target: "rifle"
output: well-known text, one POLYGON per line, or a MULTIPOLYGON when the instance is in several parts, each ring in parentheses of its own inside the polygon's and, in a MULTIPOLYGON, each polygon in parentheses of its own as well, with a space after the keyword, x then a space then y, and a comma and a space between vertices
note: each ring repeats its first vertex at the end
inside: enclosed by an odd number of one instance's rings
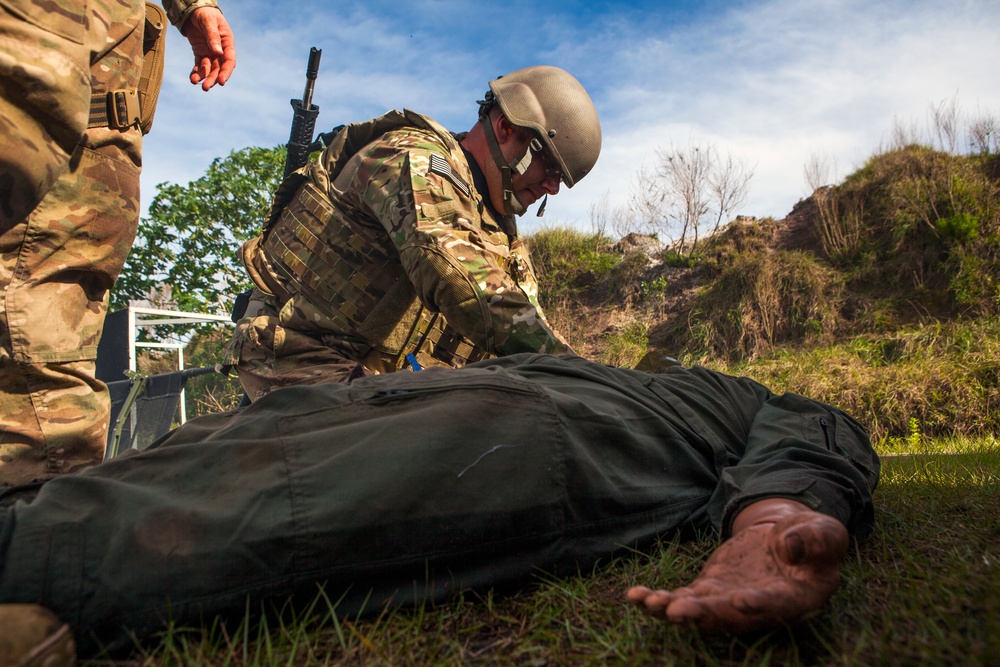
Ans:
MULTIPOLYGON (((320 108, 312 103, 312 97, 316 78, 317 78, 322 50, 311 47, 306 74, 306 84, 302 99, 291 99, 290 103, 293 109, 293 118, 289 140, 286 146, 286 158, 284 168, 283 181, 293 172, 305 165, 311 152, 323 147, 319 142, 313 142, 313 133, 320 108)), ((250 300, 252 288, 236 295, 231 318, 234 323, 238 323, 244 316, 250 300)))
POLYGON ((313 135, 316 121, 319 111, 319 106, 312 104, 312 97, 316 78, 317 78, 322 50, 315 47, 311 47, 306 74, 306 84, 302 99, 291 99, 290 103, 293 109, 293 118, 289 140, 286 146, 287 150, 283 178, 305 165, 308 161, 309 154, 313 148, 313 135))

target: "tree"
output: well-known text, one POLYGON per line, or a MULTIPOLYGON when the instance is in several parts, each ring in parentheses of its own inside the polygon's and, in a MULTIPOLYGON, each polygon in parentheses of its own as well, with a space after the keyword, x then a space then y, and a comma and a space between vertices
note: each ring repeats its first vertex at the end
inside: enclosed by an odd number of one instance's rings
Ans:
POLYGON ((659 165, 656 172, 661 186, 665 192, 665 200, 668 206, 668 220, 673 220, 680 229, 678 244, 682 251, 691 240, 691 253, 695 250, 698 240, 700 222, 710 211, 707 191, 709 176, 713 161, 713 152, 710 146, 704 150, 698 145, 691 143, 687 149, 658 150, 659 165))
POLYGON ((714 154, 714 163, 710 169, 708 186, 714 205, 715 219, 712 234, 716 233, 730 215, 747 203, 750 182, 754 169, 749 167, 741 160, 728 153, 724 156, 714 154))
POLYGON ((131 300, 149 299, 151 295, 170 301, 180 310, 192 312, 229 312, 235 295, 249 286, 249 280, 237 256, 239 245, 259 232, 273 193, 281 180, 285 154, 284 146, 273 148, 248 147, 213 161, 204 176, 184 186, 170 183, 159 184, 149 210, 149 217, 140 220, 136 242, 111 293, 111 306, 115 309, 127 307, 131 300))
POLYGON ((643 168, 637 176, 636 187, 630 202, 632 213, 652 231, 663 231, 667 237, 675 243, 678 254, 694 254, 702 231, 710 228, 714 234, 727 218, 746 202, 753 170, 742 161, 728 153, 722 156, 714 146, 691 143, 687 146, 657 151, 657 163, 653 169, 643 168))

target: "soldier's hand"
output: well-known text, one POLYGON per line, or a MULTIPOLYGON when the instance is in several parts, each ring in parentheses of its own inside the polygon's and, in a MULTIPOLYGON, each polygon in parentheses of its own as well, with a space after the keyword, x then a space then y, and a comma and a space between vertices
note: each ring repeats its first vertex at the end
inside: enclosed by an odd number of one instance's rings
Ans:
POLYGON ((207 91, 217 84, 221 86, 227 82, 236 65, 235 41, 231 28, 219 9, 212 7, 202 7, 195 10, 184 25, 184 33, 191 45, 194 56, 194 66, 190 74, 191 84, 201 84, 203 90, 207 91))

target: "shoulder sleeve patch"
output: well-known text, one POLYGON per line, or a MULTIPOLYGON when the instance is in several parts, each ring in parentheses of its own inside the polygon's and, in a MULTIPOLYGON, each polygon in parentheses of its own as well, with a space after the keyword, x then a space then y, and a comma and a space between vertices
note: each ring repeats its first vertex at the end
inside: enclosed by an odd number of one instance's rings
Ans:
POLYGON ((428 172, 439 174, 447 179, 460 191, 467 197, 471 196, 470 187, 461 177, 454 173, 450 163, 443 157, 435 152, 430 155, 428 172))

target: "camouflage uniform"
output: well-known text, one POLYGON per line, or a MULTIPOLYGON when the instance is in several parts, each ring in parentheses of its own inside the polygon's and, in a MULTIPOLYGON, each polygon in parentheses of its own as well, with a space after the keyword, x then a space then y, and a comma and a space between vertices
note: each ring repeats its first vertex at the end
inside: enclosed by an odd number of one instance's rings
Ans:
MULTIPOLYGON (((109 410, 107 388, 94 377, 96 352, 107 307, 107 297, 134 239, 138 222, 141 134, 138 128, 90 127, 92 100, 109 91, 137 89, 142 63, 144 3, 140 0, 0 0, 0 225, 0 484, 16 483, 40 475, 61 473, 103 459, 109 410)), ((198 6, 215 6, 214 0, 163 0, 171 20, 179 26, 198 6)))
POLYGON ((536 278, 512 216, 499 216, 488 203, 488 192, 472 171, 479 168, 464 153, 456 137, 430 119, 410 111, 396 112, 341 130, 320 158, 282 183, 263 233, 243 246, 243 260, 256 287, 253 304, 239 324, 230 349, 230 362, 236 364, 245 390, 254 399, 272 387, 337 380, 398 370, 406 365, 406 354, 413 353, 420 365, 460 367, 467 362, 520 352, 563 353, 571 349, 546 321, 538 304, 536 278))

